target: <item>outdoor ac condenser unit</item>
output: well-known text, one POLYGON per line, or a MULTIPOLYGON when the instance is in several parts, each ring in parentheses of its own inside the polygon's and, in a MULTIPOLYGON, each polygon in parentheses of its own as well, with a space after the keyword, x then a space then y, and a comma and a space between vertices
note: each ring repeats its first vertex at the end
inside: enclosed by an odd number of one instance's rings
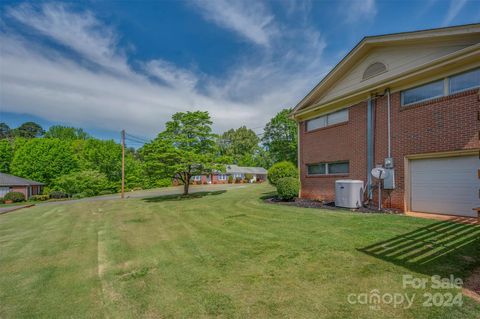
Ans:
POLYGON ((337 180, 335 183, 335 205, 340 207, 351 208, 358 208, 362 206, 363 193, 364 189, 364 185, 363 181, 359 180, 337 180))

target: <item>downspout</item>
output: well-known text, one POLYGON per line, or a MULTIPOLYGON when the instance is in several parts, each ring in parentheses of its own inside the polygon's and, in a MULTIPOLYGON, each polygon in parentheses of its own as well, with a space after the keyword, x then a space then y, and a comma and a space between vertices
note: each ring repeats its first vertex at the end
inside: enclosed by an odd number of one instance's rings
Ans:
POLYGON ((391 107, 390 94, 390 90, 388 87, 387 92, 387 124, 388 148, 388 158, 391 158, 391 107))
POLYGON ((367 104, 367 187, 368 199, 371 201, 373 198, 372 181, 372 177, 371 172, 373 168, 373 160, 374 162, 373 153, 373 133, 374 135, 373 128, 373 100, 371 96, 369 96, 367 104))

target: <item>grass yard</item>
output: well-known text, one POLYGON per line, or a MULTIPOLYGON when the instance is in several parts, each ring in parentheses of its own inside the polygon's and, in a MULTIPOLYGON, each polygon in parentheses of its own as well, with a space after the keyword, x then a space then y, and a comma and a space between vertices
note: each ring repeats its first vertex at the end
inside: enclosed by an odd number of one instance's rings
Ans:
POLYGON ((433 275, 467 277, 480 263, 480 228, 475 226, 389 215, 363 214, 302 208, 264 203, 260 198, 273 189, 263 184, 194 195, 189 199, 171 196, 143 199, 112 200, 56 204, 40 206, 0 216, 0 318, 36 317, 43 318, 88 318, 99 317, 122 318, 193 318, 202 317, 249 318, 480 318, 480 304, 464 296, 462 306, 442 307, 423 307, 424 293, 459 293, 457 289, 440 290, 429 287, 424 289, 402 288, 402 274, 428 279, 433 275), (351 304, 346 300, 350 294, 369 293, 376 288, 379 293, 400 293, 417 294, 411 308, 382 303, 376 309, 364 304, 351 304))

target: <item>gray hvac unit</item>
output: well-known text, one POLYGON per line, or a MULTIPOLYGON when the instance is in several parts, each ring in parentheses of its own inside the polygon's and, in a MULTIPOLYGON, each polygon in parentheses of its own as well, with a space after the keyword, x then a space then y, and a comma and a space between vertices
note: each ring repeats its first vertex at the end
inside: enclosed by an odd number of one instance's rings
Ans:
POLYGON ((335 183, 335 205, 339 207, 352 208, 358 208, 362 206, 362 202, 364 189, 364 182, 360 180, 347 180, 337 180, 335 183))

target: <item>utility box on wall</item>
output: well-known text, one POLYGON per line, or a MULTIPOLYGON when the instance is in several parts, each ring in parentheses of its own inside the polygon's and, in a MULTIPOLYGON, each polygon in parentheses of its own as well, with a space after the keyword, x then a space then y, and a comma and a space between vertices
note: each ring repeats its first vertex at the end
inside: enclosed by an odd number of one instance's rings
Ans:
POLYGON ((388 168, 390 169, 385 169, 386 174, 383 180, 383 188, 387 190, 391 190, 395 189, 395 172, 393 168, 388 168))

